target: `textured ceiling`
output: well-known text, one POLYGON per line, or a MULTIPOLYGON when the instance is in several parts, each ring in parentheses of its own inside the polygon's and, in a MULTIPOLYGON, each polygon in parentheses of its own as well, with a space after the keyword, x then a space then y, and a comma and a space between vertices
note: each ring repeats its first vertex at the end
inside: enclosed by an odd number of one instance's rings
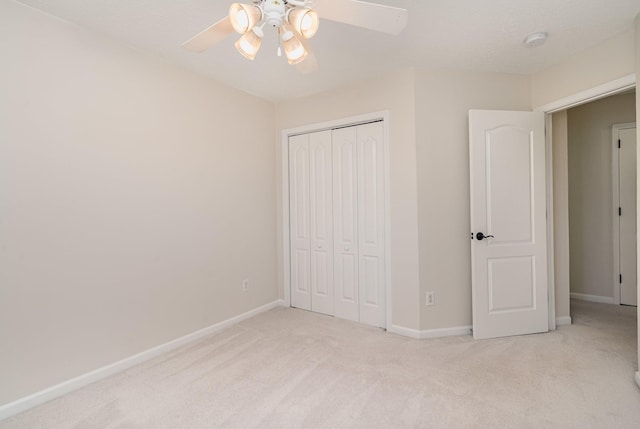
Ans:
POLYGON ((409 26, 398 36, 391 36, 322 19, 319 33, 310 41, 319 63, 319 69, 312 74, 301 74, 282 57, 276 57, 277 37, 267 30, 261 51, 254 62, 247 61, 234 50, 234 35, 201 54, 190 53, 180 48, 183 42, 226 15, 231 0, 19 0, 26 4, 143 50, 149 51, 182 66, 258 96, 275 101, 306 95, 346 85, 361 79, 389 73, 395 69, 413 66, 440 69, 471 70, 531 74, 553 65, 598 43, 632 28, 634 18, 640 11, 640 0, 377 0, 373 2, 407 8, 409 12, 409 26), (550 34, 547 44, 535 49, 527 49, 522 42, 526 34, 544 30, 550 34))

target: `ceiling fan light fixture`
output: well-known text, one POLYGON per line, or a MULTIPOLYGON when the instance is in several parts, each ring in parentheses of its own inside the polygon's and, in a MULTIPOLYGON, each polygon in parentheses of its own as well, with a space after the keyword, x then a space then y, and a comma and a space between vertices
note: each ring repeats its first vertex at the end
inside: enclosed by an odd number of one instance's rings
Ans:
POLYGON ((262 11, 258 6, 239 3, 232 3, 229 9, 229 16, 233 29, 240 34, 245 34, 251 30, 256 24, 262 20, 262 11))
POLYGON ((254 27, 249 31, 242 36, 235 44, 235 46, 239 53, 249 60, 254 60, 261 46, 262 40, 264 36, 263 30, 259 27, 254 27))
POLYGON ((312 38, 317 32, 319 28, 319 15, 315 10, 302 7, 297 7, 290 9, 287 18, 288 22, 292 25, 297 32, 307 39, 312 38))
POLYGON ((282 35, 281 35, 283 43, 283 48, 289 64, 294 65, 299 63, 303 61, 306 57, 309 54, 303 45, 293 32, 289 31, 283 31, 282 35))

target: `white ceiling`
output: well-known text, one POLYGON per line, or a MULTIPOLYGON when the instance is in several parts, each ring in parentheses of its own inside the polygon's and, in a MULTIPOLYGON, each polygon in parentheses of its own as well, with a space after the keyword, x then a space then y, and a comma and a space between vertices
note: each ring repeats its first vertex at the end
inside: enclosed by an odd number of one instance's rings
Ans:
POLYGON ((234 35, 201 54, 190 53, 181 48, 182 43, 227 14, 228 6, 234 0, 18 0, 21 2, 143 50, 151 52, 179 65, 266 99, 276 101, 310 94, 350 84, 360 79, 383 75, 396 69, 414 66, 438 69, 471 70, 531 74, 553 65, 598 43, 632 28, 634 18, 640 11, 640 0, 368 0, 372 2, 407 8, 409 12, 409 26, 397 37, 324 20, 317 35, 310 41, 319 63, 319 69, 312 74, 301 74, 282 57, 276 57, 277 37, 267 31, 262 47, 255 61, 251 62, 234 51, 234 35), (544 30, 550 34, 547 44, 535 49, 526 48, 522 43, 526 34, 544 30))

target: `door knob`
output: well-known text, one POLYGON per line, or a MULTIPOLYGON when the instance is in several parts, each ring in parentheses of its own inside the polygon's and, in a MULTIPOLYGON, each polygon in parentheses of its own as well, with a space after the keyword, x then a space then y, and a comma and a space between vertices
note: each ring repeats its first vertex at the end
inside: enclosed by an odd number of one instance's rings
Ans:
POLYGON ((486 235, 481 232, 478 232, 476 235, 477 240, 481 241, 482 240, 485 238, 494 238, 494 236, 492 235, 486 235))

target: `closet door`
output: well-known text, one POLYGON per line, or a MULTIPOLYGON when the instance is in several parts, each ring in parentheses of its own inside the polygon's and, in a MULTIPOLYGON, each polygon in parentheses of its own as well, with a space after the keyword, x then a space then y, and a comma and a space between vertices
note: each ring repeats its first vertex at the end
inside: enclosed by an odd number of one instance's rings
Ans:
POLYGON ((335 316, 354 321, 359 321, 358 268, 358 248, 357 225, 358 221, 357 200, 358 191, 357 162, 357 135, 355 127, 332 130, 333 161, 334 241, 335 316))
POLYGON ((290 186, 290 213, 291 267, 291 306, 311 311, 310 264, 310 221, 309 216, 310 212, 309 181, 309 135, 304 135, 289 137, 289 164, 290 186))
POLYGON ((384 170, 384 131, 382 122, 376 122, 356 127, 357 137, 358 206, 358 250, 359 308, 360 322, 379 327, 384 327, 386 323, 385 288, 385 250, 384 170))
POLYGON ((310 265, 311 307, 312 311, 334 316, 333 245, 332 190, 332 156, 331 131, 316 132, 309 135, 310 179, 310 265))

